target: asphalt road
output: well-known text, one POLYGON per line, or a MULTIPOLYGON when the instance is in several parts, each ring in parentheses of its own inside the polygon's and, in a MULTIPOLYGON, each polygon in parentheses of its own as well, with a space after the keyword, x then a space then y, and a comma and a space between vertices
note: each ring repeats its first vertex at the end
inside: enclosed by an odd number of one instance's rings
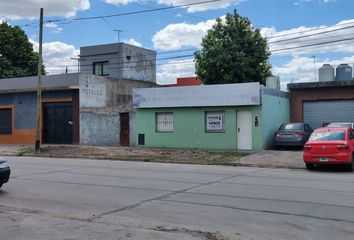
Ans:
POLYGON ((170 240, 273 239, 352 239, 354 235, 354 174, 340 171, 317 171, 253 168, 169 164, 151 163, 85 160, 81 159, 59 159, 6 157, 11 165, 13 173, 9 183, 4 185, 0 192, 0 239, 46 240, 51 239, 116 239, 170 240))

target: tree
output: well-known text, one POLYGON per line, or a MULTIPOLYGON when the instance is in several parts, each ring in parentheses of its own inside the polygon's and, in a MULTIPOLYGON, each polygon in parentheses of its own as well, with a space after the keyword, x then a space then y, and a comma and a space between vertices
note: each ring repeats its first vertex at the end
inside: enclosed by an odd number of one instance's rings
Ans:
POLYGON ((271 66, 268 61, 270 54, 268 49, 266 40, 261 35, 259 29, 255 29, 247 18, 240 16, 235 9, 233 15, 228 13, 225 18, 225 22, 218 18, 215 25, 208 32, 202 41, 202 49, 195 52, 195 59, 196 73, 203 83, 208 84, 240 83, 249 82, 259 82, 264 84, 266 78, 272 74, 270 72, 271 66))
MULTIPOLYGON (((0 24, 0 78, 10 78, 17 77, 34 76, 38 74, 38 61, 39 57, 38 53, 33 50, 33 44, 29 42, 28 38, 24 31, 18 26, 12 27, 8 23, 4 22, 0 24)), ((42 69, 42 73, 45 73, 43 65, 42 69)))

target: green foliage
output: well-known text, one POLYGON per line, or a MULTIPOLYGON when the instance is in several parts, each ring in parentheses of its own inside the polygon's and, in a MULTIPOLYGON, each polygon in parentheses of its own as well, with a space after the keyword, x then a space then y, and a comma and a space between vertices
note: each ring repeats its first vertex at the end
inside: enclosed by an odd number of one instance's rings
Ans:
POLYGON ((240 16, 235 9, 233 15, 228 13, 225 18, 225 22, 218 18, 215 25, 208 32, 202 41, 202 49, 195 52, 196 72, 197 76, 201 79, 204 84, 244 83, 245 82, 260 82, 264 85, 266 77, 270 76, 270 72, 271 66, 268 61, 270 54, 268 49, 266 40, 261 35, 259 29, 255 29, 247 18, 240 16))
MULTIPOLYGON (((17 26, 13 27, 5 22, 0 23, 0 78, 10 78, 17 77, 34 76, 38 74, 38 61, 39 57, 38 53, 34 52, 32 43, 30 43, 26 34, 21 28, 17 26)), ((42 73, 45 73, 43 65, 42 69, 42 73)))
POLYGON ((33 154, 34 152, 34 147, 23 147, 19 149, 16 155, 18 156, 22 156, 30 154, 33 154))

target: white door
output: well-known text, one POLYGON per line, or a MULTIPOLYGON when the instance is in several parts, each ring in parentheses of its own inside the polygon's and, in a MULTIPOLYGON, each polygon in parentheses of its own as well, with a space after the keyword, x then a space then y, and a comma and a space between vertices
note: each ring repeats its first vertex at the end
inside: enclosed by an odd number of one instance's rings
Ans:
POLYGON ((252 113, 249 111, 238 111, 237 114, 237 149, 242 150, 252 150, 252 113))

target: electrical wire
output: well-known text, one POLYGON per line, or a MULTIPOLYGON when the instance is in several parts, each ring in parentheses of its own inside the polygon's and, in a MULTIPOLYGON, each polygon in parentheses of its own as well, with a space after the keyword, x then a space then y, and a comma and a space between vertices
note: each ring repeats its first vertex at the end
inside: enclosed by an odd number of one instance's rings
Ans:
POLYGON ((343 39, 330 41, 317 43, 310 44, 306 45, 290 47, 281 49, 274 49, 271 51, 272 53, 281 51, 292 50, 301 48, 312 47, 321 45, 326 44, 336 43, 345 41, 354 40, 354 37, 350 38, 343 39))
POLYGON ((344 23, 340 24, 338 24, 331 26, 320 27, 315 29, 312 29, 296 32, 284 34, 275 35, 270 37, 265 38, 268 39, 270 39, 283 37, 288 36, 304 33, 311 32, 319 31, 324 29, 343 26, 352 25, 354 24, 354 20, 353 22, 344 23))
POLYGON ((308 35, 306 35, 290 38, 274 41, 267 42, 270 44, 285 42, 287 41, 299 39, 309 37, 321 35, 334 32, 341 31, 347 29, 349 29, 354 28, 354 24, 353 26, 349 26, 341 28, 325 31, 321 32, 308 35))
MULTIPOLYGON (((223 0, 205 0, 207 1, 202 1, 198 2, 183 4, 171 6, 156 8, 127 12, 98 16, 85 17, 69 18, 63 18, 57 19, 45 20, 42 22, 47 23, 49 22, 56 23, 54 22, 73 21, 92 20, 106 18, 111 18, 124 16, 131 15, 146 13, 152 12, 161 11, 172 9, 189 7, 199 5, 216 2, 225 1, 223 0)), ((20 25, 21 26, 28 26, 36 23, 28 23, 30 24, 20 25)))

